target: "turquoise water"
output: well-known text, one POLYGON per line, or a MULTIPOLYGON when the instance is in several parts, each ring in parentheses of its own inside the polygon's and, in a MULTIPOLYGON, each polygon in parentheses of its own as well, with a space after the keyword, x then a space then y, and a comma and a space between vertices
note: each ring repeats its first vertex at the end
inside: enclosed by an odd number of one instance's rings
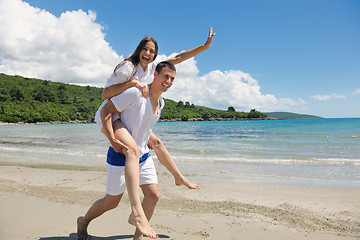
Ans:
MULTIPOLYGON (((162 122, 155 125, 154 133, 160 137, 183 173, 188 175, 225 181, 300 184, 360 187, 360 119, 303 119, 301 120, 241 121, 187 122, 162 122)), ((108 145, 106 140, 98 130, 95 124, 55 124, 53 125, 14 125, 0 126, 0 161, 5 162, 43 163, 95 166, 104 166, 106 150, 108 145)), ((159 165, 157 171, 165 171, 159 165)))

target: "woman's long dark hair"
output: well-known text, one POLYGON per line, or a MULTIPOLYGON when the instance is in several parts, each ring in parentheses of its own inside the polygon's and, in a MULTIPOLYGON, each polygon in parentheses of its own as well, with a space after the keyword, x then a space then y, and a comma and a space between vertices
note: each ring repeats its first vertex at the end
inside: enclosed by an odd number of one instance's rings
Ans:
POLYGON ((116 71, 125 61, 130 61, 136 68, 140 61, 140 53, 144 48, 148 41, 154 43, 155 47, 155 51, 154 60, 156 59, 158 52, 158 45, 156 41, 153 37, 149 36, 145 36, 147 37, 143 38, 131 56, 127 58, 116 66, 114 70, 114 75, 116 71))

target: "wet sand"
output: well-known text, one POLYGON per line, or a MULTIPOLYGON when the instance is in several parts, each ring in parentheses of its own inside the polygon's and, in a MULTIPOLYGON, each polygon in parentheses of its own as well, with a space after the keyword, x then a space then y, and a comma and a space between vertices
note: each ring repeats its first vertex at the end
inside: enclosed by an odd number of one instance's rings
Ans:
MULTIPOLYGON (((199 185, 199 189, 189 190, 183 186, 177 187, 169 175, 160 173, 158 177, 161 196, 153 217, 150 222, 160 239, 194 240, 201 239, 234 239, 269 240, 276 239, 341 240, 360 239, 360 188, 303 186, 289 185, 210 182, 195 176, 186 177, 199 185)), ((0 167, 0 215, 0 238, 16 240, 32 239, 53 240, 77 239, 76 232, 76 220, 78 216, 83 215, 94 201, 104 196, 106 172, 98 169, 83 169, 67 167, 45 166, 11 166, 3 163, 0 167)), ((135 228, 126 222, 130 212, 128 199, 125 195, 118 208, 108 212, 91 223, 88 232, 97 240, 132 239, 135 228)))

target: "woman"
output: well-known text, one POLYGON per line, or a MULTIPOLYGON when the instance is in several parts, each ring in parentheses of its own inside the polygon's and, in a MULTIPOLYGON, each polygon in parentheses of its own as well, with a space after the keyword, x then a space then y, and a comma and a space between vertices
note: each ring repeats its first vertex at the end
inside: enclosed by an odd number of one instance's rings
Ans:
MULTIPOLYGON (((128 88, 135 86, 141 90, 144 97, 147 97, 147 83, 152 79, 157 63, 156 59, 158 52, 158 46, 156 41, 151 37, 146 37, 141 41, 132 55, 117 65, 114 70, 111 76, 107 81, 102 95, 104 99, 110 98, 124 91, 128 88)), ((113 126, 115 134, 115 139, 108 139, 116 152, 121 152, 126 156, 125 167, 125 177, 130 203, 133 210, 129 222, 133 222, 140 232, 146 236, 154 238, 155 233, 148 222, 141 206, 139 194, 139 150, 134 140, 131 135, 120 121, 118 116, 113 116, 113 126)), ((197 185, 190 182, 180 173, 170 155, 159 138, 152 133, 149 142, 149 147, 154 150, 160 162, 169 169, 174 170, 170 173, 174 176, 176 185, 184 185, 191 189, 197 188, 197 185), (166 166, 173 166, 169 168, 166 166)), ((207 49, 211 47, 212 38, 216 35, 210 27, 208 38, 205 44, 195 48, 178 54, 175 57, 165 60, 175 65, 197 55, 207 49)), ((96 119, 98 120, 103 104, 98 110, 96 119)))

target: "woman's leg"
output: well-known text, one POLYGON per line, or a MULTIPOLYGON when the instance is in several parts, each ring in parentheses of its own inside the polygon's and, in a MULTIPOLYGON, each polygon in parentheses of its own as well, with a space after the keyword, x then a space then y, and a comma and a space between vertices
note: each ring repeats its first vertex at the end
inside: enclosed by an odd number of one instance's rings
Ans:
POLYGON ((122 148, 122 153, 126 156, 125 167, 125 180, 128 192, 129 199, 130 201, 133 219, 131 222, 131 224, 136 226, 145 236, 152 238, 158 237, 150 225, 146 217, 143 209, 141 204, 139 192, 139 164, 140 152, 137 145, 135 141, 131 135, 120 120, 116 120, 113 124, 115 135, 115 137, 127 146, 128 146, 128 149, 122 148))
POLYGON ((160 139, 153 133, 150 134, 149 144, 149 148, 150 148, 155 151, 156 154, 161 164, 168 169, 175 179, 175 183, 177 186, 184 185, 190 189, 195 189, 199 187, 196 184, 189 182, 181 173, 177 167, 170 154, 165 147, 160 139))
MULTIPOLYGON (((158 202, 160 194, 159 192, 158 185, 156 184, 146 184, 141 186, 144 196, 144 198, 142 204, 145 214, 149 222, 154 212, 157 201, 158 202)), ((133 240, 141 240, 144 238, 138 229, 136 229, 133 240)))

